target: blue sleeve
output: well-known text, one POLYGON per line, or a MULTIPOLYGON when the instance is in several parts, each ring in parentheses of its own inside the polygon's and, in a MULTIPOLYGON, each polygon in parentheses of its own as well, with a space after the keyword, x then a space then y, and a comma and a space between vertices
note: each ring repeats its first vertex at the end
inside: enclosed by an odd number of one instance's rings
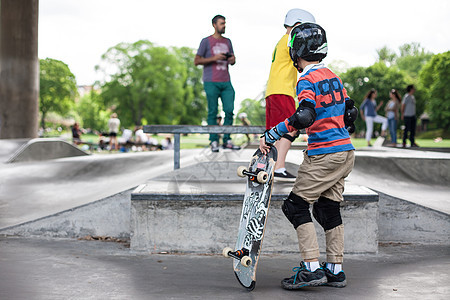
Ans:
POLYGON ((229 40, 229 44, 230 50, 229 52, 234 55, 234 52, 232 44, 230 39, 227 40, 229 40))
POLYGON ((207 38, 203 38, 201 42, 197 52, 196 55, 206 58, 206 55, 208 43, 207 38))
POLYGON ((316 105, 315 96, 316 94, 314 88, 314 86, 310 81, 306 80, 300 80, 297 84, 296 91, 299 103, 303 101, 307 101, 313 104, 314 108, 316 105))

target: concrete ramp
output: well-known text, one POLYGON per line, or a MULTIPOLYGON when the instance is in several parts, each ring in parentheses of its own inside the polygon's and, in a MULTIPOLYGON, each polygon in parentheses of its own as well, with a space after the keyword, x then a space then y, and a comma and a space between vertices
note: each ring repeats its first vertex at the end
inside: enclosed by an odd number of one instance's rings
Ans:
POLYGON ((366 173, 386 178, 391 178, 397 180, 403 180, 413 181, 421 183, 441 185, 448 185, 450 182, 450 158, 434 157, 426 157, 418 159, 414 157, 379 156, 363 155, 357 155, 356 157, 355 168, 366 173))
POLYGON ((130 232, 130 195, 133 189, 129 189, 100 200, 69 209, 31 221, 1 229, 0 230, 0 235, 37 236, 43 237, 74 238, 86 236, 106 236, 120 238, 129 238, 130 232))
POLYGON ((60 158, 79 156, 85 156, 89 154, 79 149, 75 146, 63 140, 54 138, 39 138, 37 139, 32 139, 22 146, 8 159, 7 163, 38 161, 48 160, 60 158))
MULTIPOLYGON (((172 169, 172 151, 156 151, 154 152, 103 154, 97 154, 41 161, 4 164, 0 164, 0 230, 6 228, 57 215, 62 212, 74 212, 73 209, 124 192, 153 177, 172 169)), ((187 149, 182 160, 183 165, 187 166, 192 163, 193 157, 199 151, 187 149)), ((82 222, 72 222, 77 226, 82 222)))
POLYGON ((348 179, 352 183, 366 186, 372 189, 402 200, 406 200, 450 215, 450 153, 423 151, 414 151, 402 149, 392 149, 384 147, 378 149, 372 149, 360 150, 356 152, 355 166, 348 179))
POLYGON ((450 215, 446 213, 425 207, 415 203, 397 198, 381 192, 377 191, 379 195, 379 218, 378 222, 379 238, 379 242, 392 242, 422 244, 433 244, 450 245, 450 215))
POLYGON ((31 139, 0 139, 0 163, 2 163, 7 162, 13 153, 14 153, 30 140, 31 139))

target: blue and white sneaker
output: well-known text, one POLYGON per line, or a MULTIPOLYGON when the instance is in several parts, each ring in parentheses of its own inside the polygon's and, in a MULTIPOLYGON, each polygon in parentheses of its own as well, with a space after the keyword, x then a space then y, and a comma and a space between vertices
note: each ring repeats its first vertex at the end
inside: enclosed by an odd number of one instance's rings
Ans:
POLYGON ((296 273, 289 278, 286 278, 281 281, 281 286, 285 289, 292 290, 299 289, 305 287, 325 285, 327 282, 327 277, 324 270, 321 267, 312 272, 308 270, 303 260, 300 264, 300 267, 295 267, 291 270, 296 273))
POLYGON ((347 285, 346 278, 344 271, 340 271, 338 274, 334 274, 331 270, 326 267, 326 263, 324 262, 321 267, 324 271, 326 275, 327 279, 327 282, 323 285, 341 288, 346 286, 347 285))

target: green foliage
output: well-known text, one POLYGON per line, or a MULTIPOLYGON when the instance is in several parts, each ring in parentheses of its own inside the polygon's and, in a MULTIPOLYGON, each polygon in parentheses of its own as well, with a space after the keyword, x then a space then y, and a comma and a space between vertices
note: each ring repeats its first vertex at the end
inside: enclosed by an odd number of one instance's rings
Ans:
MULTIPOLYGON (((389 91, 392 89, 396 89, 400 91, 404 90, 408 83, 406 74, 395 67, 387 67, 384 62, 378 62, 368 68, 360 67, 352 68, 342 75, 341 78, 348 93, 349 97, 355 101, 355 106, 359 108, 365 98, 368 91, 372 88, 376 89, 378 93, 377 101, 378 105, 381 101, 385 102, 378 112, 379 115, 384 115, 384 106, 389 100, 389 91)), ((358 118, 355 125, 356 125, 357 131, 365 130, 365 125, 361 118, 358 118)))
POLYGON ((124 127, 145 124, 179 124, 184 121, 194 124, 200 124, 201 118, 205 113, 205 98, 201 92, 202 88, 201 81, 201 71, 193 66, 194 53, 190 48, 170 49, 156 46, 148 41, 142 40, 132 44, 126 43, 121 43, 109 49, 102 57, 103 64, 110 68, 114 66, 115 70, 101 87, 104 103, 109 107, 114 107, 124 127))
POLYGON ((386 46, 384 46, 384 47, 377 50, 377 53, 379 58, 378 60, 380 61, 387 62, 390 64, 392 64, 395 60, 397 57, 396 53, 392 50, 390 49, 386 46))
POLYGON ((264 100, 255 100, 247 98, 241 102, 241 107, 238 113, 238 117, 240 113, 246 113, 247 115, 248 120, 250 121, 253 126, 265 126, 265 108, 262 104, 264 100))
POLYGON ((193 49, 185 47, 180 48, 172 48, 181 65, 184 66, 182 74, 181 81, 183 84, 182 88, 183 94, 181 98, 181 102, 178 106, 180 110, 179 115, 180 115, 179 124, 200 124, 203 117, 205 117, 206 109, 206 98, 204 94, 202 79, 202 69, 194 65, 193 62, 195 57, 195 53, 193 49))
MULTIPOLYGON (((433 54, 427 51, 417 43, 410 43, 399 46, 399 54, 385 46, 377 50, 378 56, 378 61, 370 67, 355 67, 347 70, 341 77, 350 97, 356 102, 358 108, 364 99, 367 92, 372 88, 376 89, 378 93, 377 103, 385 102, 377 113, 384 116, 384 106, 389 100, 389 91, 392 89, 397 89, 402 97, 406 91, 406 86, 413 83, 416 87, 415 99, 416 97, 416 109, 418 117, 424 111, 427 97, 427 90, 418 82, 418 74, 426 62, 430 60, 433 54)), ((357 131, 364 130, 365 126, 360 117, 356 123, 357 131)))
POLYGON ((75 77, 72 73, 69 68, 64 62, 49 58, 44 59, 40 59, 40 82, 39 105, 39 109, 41 113, 41 126, 45 129, 45 118, 49 112, 54 112, 63 115, 68 114, 74 103, 74 100, 77 94, 77 89, 75 77))
POLYGON ((448 85, 450 81, 450 51, 443 53, 434 55, 430 61, 425 65, 420 74, 420 82, 422 86, 426 88, 427 92, 426 95, 428 100, 427 103, 427 111, 429 111, 431 115, 431 120, 437 123, 440 128, 444 128, 446 131, 450 131, 450 93, 448 85))
POLYGON ((430 60, 433 55, 432 53, 427 51, 418 43, 413 42, 404 44, 399 47, 399 54, 396 54, 396 52, 386 46, 377 50, 378 56, 378 61, 383 62, 388 66, 396 67, 400 70, 405 72, 410 78, 411 84, 417 84, 418 75, 422 67, 430 60))
POLYGON ((91 91, 90 93, 85 95, 80 99, 76 105, 75 110, 80 119, 81 119, 80 126, 84 128, 91 128, 92 130, 103 131, 107 131, 107 122, 109 118, 109 113, 104 108, 103 101, 99 93, 95 91, 91 91))
POLYGON ((424 48, 421 47, 419 43, 412 43, 408 44, 405 44, 399 47, 400 55, 395 62, 399 69, 404 71, 408 73, 408 75, 412 77, 416 84, 418 77, 420 71, 425 64, 430 60, 433 55, 431 52, 427 52, 424 48))

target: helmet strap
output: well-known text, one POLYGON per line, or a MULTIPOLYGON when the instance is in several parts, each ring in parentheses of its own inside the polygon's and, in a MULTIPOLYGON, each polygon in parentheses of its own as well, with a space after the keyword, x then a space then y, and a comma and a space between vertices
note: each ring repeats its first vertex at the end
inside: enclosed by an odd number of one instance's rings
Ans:
POLYGON ((294 67, 301 73, 303 72, 303 70, 298 64, 298 62, 293 62, 294 67))

